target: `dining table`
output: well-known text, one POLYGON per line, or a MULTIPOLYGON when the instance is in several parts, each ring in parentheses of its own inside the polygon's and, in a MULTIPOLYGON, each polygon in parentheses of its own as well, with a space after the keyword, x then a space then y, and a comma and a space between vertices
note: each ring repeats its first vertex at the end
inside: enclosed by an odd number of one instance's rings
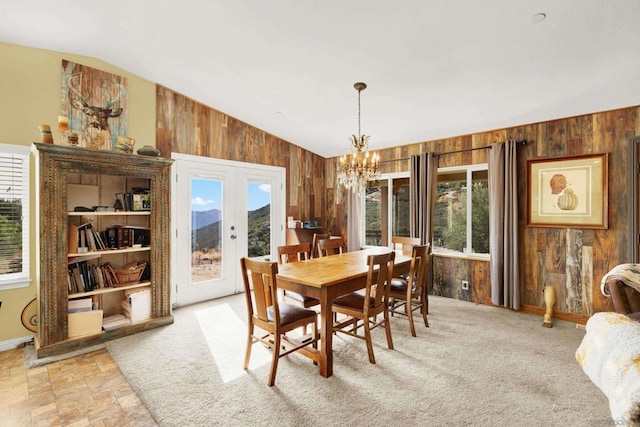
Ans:
MULTIPOLYGON (((333 359, 332 344, 333 330, 332 301, 336 298, 366 287, 368 269, 367 256, 391 252, 392 248, 386 247, 368 247, 361 250, 353 251, 295 262, 278 265, 277 285, 282 289, 318 299, 320 303, 320 340, 318 354, 319 373, 324 377, 330 377, 333 373, 333 359)), ((394 272, 406 271, 410 263, 411 257, 405 254, 401 250, 397 250, 394 265, 394 272)))

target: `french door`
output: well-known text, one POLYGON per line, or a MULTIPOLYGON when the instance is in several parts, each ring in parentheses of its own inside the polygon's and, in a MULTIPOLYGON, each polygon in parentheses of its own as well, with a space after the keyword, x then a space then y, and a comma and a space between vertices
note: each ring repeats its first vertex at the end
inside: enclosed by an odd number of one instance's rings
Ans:
POLYGON ((285 196, 284 192, 285 168, 243 163, 174 153, 172 157, 174 161, 172 199, 173 261, 172 266, 173 290, 172 301, 175 307, 242 292, 243 286, 240 271, 240 258, 246 256, 263 259, 275 259, 276 247, 284 243, 285 196))

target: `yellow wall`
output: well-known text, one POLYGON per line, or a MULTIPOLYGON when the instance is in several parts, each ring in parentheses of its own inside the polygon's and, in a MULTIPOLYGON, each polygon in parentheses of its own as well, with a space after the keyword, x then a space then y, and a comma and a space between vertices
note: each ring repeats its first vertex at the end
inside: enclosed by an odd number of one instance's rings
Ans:
MULTIPOLYGON (((156 88, 155 84, 97 59, 64 53, 0 43, 0 142, 27 146, 34 142, 39 142, 40 136, 37 128, 38 124, 51 124, 55 142, 59 137, 55 131, 60 110, 61 94, 61 60, 65 59, 98 69, 128 77, 128 134, 136 139, 136 149, 146 145, 155 146, 155 136, 156 88)), ((0 299, 2 303, 0 310, 0 347, 5 341, 20 340, 33 334, 21 324, 21 315, 23 308, 36 296, 35 269, 37 258, 33 255, 30 264, 32 283, 28 288, 0 291, 0 299)), ((30 247, 31 253, 35 255, 35 228, 35 197, 32 193, 30 214, 31 226, 30 247)))

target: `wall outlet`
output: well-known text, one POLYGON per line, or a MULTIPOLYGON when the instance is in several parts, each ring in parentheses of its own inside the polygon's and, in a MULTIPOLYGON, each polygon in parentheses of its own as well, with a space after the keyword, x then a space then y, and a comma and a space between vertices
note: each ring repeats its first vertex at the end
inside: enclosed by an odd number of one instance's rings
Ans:
POLYGON ((461 285, 462 290, 469 290, 469 282, 466 280, 462 280, 461 285))

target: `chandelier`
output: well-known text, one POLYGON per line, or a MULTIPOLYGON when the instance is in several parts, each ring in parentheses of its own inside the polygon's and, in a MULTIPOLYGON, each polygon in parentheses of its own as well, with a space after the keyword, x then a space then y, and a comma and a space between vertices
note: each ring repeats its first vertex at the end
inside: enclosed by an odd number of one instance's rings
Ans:
POLYGON ((368 181, 380 179, 379 166, 379 155, 376 153, 369 153, 368 146, 369 136, 361 134, 360 111, 360 94, 367 86, 365 83, 359 82, 354 84, 354 88, 358 91, 358 135, 353 135, 349 138, 351 145, 351 154, 340 156, 337 173, 338 183, 347 189, 351 189, 354 193, 363 194, 368 185, 368 181))

